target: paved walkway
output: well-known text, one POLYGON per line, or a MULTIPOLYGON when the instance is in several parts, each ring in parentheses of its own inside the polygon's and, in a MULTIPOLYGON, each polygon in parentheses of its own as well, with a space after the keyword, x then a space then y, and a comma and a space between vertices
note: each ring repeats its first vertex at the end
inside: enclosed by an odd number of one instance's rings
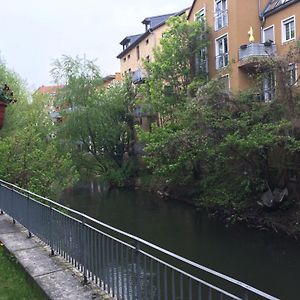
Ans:
POLYGON ((74 300, 93 299, 97 300, 112 299, 93 284, 83 285, 83 276, 62 258, 58 256, 50 256, 50 248, 46 246, 36 237, 28 238, 28 232, 25 228, 18 224, 13 224, 12 219, 6 215, 0 215, 0 240, 11 253, 14 254, 16 258, 30 276, 40 287, 50 299, 70 299, 74 300))

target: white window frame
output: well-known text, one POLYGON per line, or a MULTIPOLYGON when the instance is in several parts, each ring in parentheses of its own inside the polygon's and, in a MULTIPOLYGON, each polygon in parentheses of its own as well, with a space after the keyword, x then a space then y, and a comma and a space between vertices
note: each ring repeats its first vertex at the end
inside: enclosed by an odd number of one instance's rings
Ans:
POLYGON ((297 80, 298 78, 298 68, 297 63, 292 63, 290 64, 289 65, 288 71, 289 77, 289 83, 288 81, 289 86, 297 86, 298 84, 297 80), (292 83, 292 75, 291 73, 294 69, 295 71, 295 81, 296 82, 292 83))
POLYGON ((205 19, 206 17, 206 7, 205 6, 203 7, 198 11, 194 14, 194 21, 197 21, 198 19, 198 15, 202 14, 200 13, 203 12, 203 15, 205 19))
POLYGON ((231 89, 230 76, 230 74, 228 73, 225 74, 220 77, 223 78, 228 77, 228 93, 231 89))
MULTIPOLYGON (((224 68, 228 66, 229 64, 229 38, 228 33, 226 33, 222 35, 215 39, 215 64, 216 70, 219 70, 224 68), (221 67, 218 66, 218 61, 217 57, 221 55, 220 54, 218 51, 218 41, 221 39, 225 39, 223 38, 227 37, 227 60, 227 64, 221 67)), ((226 54, 226 53, 222 53, 225 54, 226 54)))
POLYGON ((264 77, 263 80, 262 92, 263 96, 264 102, 272 102, 274 98, 276 89, 276 77, 274 73, 272 71, 271 73, 267 73, 266 76, 271 76, 269 77, 264 77), (272 83, 271 84, 271 85, 268 84, 272 83))
POLYGON ((294 41, 296 38, 296 20, 295 15, 293 15, 286 18, 281 21, 281 26, 282 40, 282 44, 286 43, 287 42, 294 41), (286 24, 291 23, 286 21, 290 20, 291 19, 292 19, 293 19, 294 23, 294 37, 287 40, 286 39, 286 24))
POLYGON ((263 41, 261 42, 265 43, 266 42, 265 37, 265 31, 273 27, 274 39, 273 41, 275 45, 275 38, 276 40, 275 33, 275 25, 273 25, 275 24, 271 25, 265 28, 263 28, 263 41))
POLYGON ((224 0, 226 1, 226 5, 225 10, 221 11, 222 12, 217 13, 216 9, 217 7, 217 3, 220 1, 224 1, 222 0, 214 0, 214 30, 217 31, 222 29, 223 28, 228 26, 228 0, 224 0), (221 16, 222 18, 222 25, 221 27, 217 27, 217 18, 221 16), (226 17, 226 23, 223 22, 223 19, 225 15, 226 17))

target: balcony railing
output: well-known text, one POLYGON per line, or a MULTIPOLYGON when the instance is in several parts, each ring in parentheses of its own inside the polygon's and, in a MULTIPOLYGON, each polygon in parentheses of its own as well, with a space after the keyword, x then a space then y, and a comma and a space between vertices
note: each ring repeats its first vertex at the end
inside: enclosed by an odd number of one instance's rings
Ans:
POLYGON ((277 51, 277 48, 275 44, 271 43, 250 43, 252 44, 244 45, 240 46, 239 53, 239 59, 240 61, 244 61, 251 58, 260 57, 265 57, 272 56, 276 55, 277 51))

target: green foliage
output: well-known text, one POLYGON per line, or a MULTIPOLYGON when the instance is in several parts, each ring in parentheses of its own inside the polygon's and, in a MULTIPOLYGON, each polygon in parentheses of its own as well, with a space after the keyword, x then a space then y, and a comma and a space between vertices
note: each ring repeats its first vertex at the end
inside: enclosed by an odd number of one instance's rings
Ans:
POLYGON ((51 122, 46 108, 47 98, 35 95, 31 104, 26 101, 20 101, 12 106, 8 114, 6 126, 1 133, 0 150, 0 158, 1 162, 0 169, 0 177, 8 181, 45 196, 55 196, 65 188, 71 185, 78 180, 78 176, 68 153, 61 153, 58 141, 54 138, 56 129, 55 125, 51 122))
POLYGON ((268 154, 282 146, 288 151, 299 151, 299 141, 290 134, 291 122, 278 113, 275 105, 267 103, 258 103, 247 93, 232 98, 223 91, 222 84, 218 81, 210 81, 207 85, 200 88, 196 98, 190 99, 182 109, 176 124, 169 123, 162 128, 154 127, 150 133, 140 132, 140 137, 146 144, 145 150, 146 154, 145 161, 154 174, 164 178, 166 183, 170 183, 178 185, 192 185, 198 187, 198 196, 201 203, 207 206, 214 205, 221 205, 238 207, 247 200, 252 199, 259 193, 265 190, 266 184, 270 182, 268 160, 268 154))
POLYGON ((17 299, 32 300, 45 299, 38 287, 34 285, 28 280, 28 276, 17 264, 15 257, 7 253, 6 254, 2 244, 0 242, 0 299, 5 300, 17 299))
POLYGON ((60 138, 64 141, 64 146, 68 149, 72 149, 72 156, 82 177, 104 176, 119 184, 127 176, 123 172, 126 163, 124 159, 125 154, 131 155, 130 143, 133 137, 133 119, 131 111, 132 103, 134 96, 130 82, 126 80, 120 84, 116 84, 107 89, 104 89, 100 72, 98 68, 93 61, 83 60, 79 58, 73 59, 65 56, 60 60, 55 61, 53 72, 57 80, 61 80, 66 84, 59 96, 59 103, 67 108, 62 113, 64 121, 60 127, 59 134, 60 138))
POLYGON ((209 31, 208 26, 203 22, 197 21, 192 23, 188 23, 185 17, 173 17, 168 20, 167 24, 169 27, 160 41, 160 45, 154 51, 154 62, 145 62, 145 66, 147 73, 146 83, 140 87, 140 95, 145 107, 150 107, 155 111, 159 112, 166 122, 176 119, 175 114, 177 110, 183 108, 191 84, 195 77, 203 83, 206 74, 197 72, 191 72, 193 66, 196 58, 199 57, 201 50, 204 50, 208 45, 207 35, 209 31))

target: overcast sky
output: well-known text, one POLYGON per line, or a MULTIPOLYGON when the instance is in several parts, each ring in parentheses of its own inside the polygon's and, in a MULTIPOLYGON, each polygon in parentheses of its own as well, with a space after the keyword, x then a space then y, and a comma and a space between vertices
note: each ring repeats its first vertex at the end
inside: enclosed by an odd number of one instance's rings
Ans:
POLYGON ((1 7, 0 12, 1 31, 0 44, 0 55, 5 61, 8 67, 18 73, 27 83, 29 88, 33 89, 39 86, 53 83, 49 72, 53 59, 59 58, 64 54, 75 56, 86 54, 87 58, 92 59, 97 58, 97 63, 100 67, 103 75, 113 74, 119 70, 119 62, 116 57, 122 49, 119 43, 125 36, 144 32, 144 27, 141 21, 146 17, 175 12, 192 5, 192 0, 110 0, 106 1, 96 0, 0 0, 1 7))

